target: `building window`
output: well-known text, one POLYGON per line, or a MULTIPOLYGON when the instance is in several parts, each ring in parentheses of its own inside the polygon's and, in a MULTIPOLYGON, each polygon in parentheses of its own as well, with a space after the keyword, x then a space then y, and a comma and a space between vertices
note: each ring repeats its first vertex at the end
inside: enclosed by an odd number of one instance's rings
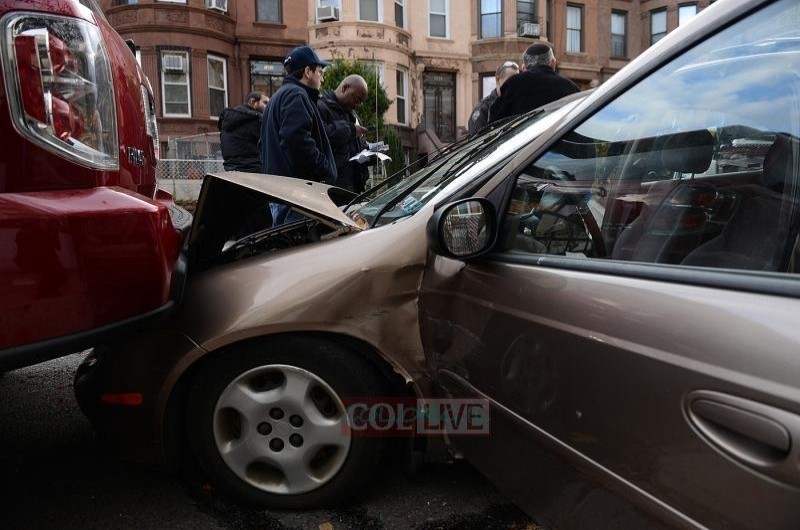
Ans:
POLYGON ((397 116, 396 117, 398 124, 408 124, 407 99, 408 87, 407 85, 408 75, 406 71, 398 67, 396 71, 396 102, 395 100, 397 116))
POLYGON ((697 14, 697 4, 685 4, 679 6, 678 11, 678 26, 685 24, 687 22, 697 14))
POLYGON ((209 113, 210 117, 218 117, 227 105, 227 81, 226 60, 220 57, 208 55, 207 59, 208 75, 209 99, 209 113))
POLYGON ((191 117, 189 70, 189 53, 179 51, 169 51, 161 53, 161 66, 162 98, 163 102, 162 113, 164 117, 191 117))
POLYGON ((138 0, 114 0, 112 4, 114 6, 133 5, 138 4, 138 0))
POLYGON ((481 82, 480 85, 481 90, 480 95, 480 99, 482 99, 489 95, 497 86, 497 82, 494 73, 480 74, 480 77, 481 82))
POLYGON ((254 60, 250 60, 250 91, 260 91, 266 94, 270 97, 275 93, 282 84, 285 75, 282 61, 254 60))
POLYGON ((650 42, 651 45, 662 39, 667 33, 667 14, 666 9, 661 9, 659 10, 651 11, 650 16, 650 31, 651 35, 650 42))
POLYGON ((340 8, 340 0, 318 0, 318 7, 331 7, 340 8))
POLYGON ((358 12, 357 16, 358 20, 363 21, 382 22, 382 6, 381 8, 382 1, 376 0, 358 0, 358 12))
POLYGON ((258 22, 263 22, 280 24, 283 22, 282 17, 282 0, 257 0, 257 13, 256 18, 258 22))
POLYGON ((626 36, 627 32, 627 13, 619 11, 613 11, 611 15, 611 57, 627 57, 627 40, 626 36))
POLYGON ((436 38, 449 38, 449 0, 428 0, 429 14, 429 36, 436 38))
POLYGON ((502 4, 501 0, 480 0, 480 38, 496 38, 501 36, 502 4))
POLYGON ((573 5, 567 5, 567 44, 566 49, 567 53, 579 53, 583 52, 583 35, 582 30, 583 10, 583 6, 573 5))
POLYGON ((425 72, 423 78, 425 127, 434 131, 442 142, 451 142, 455 140, 456 126, 455 120, 456 108, 456 78, 455 74, 438 72, 425 72))
POLYGON ((366 68, 369 72, 370 71, 374 73, 378 79, 378 81, 382 86, 385 85, 384 64, 380 62, 375 61, 363 60, 359 60, 366 68))
POLYGON ((396 26, 402 28, 406 28, 405 13, 405 0, 395 0, 394 4, 395 14, 395 22, 396 26))
POLYGON ((517 1, 517 30, 525 23, 538 23, 538 18, 536 8, 536 1, 517 1))

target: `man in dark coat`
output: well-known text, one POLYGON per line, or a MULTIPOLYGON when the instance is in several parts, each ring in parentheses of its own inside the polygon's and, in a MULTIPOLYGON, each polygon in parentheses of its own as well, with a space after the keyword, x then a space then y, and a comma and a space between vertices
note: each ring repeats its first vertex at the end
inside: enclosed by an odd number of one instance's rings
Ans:
POLYGON ((269 99, 264 93, 255 91, 248 94, 245 104, 232 108, 225 108, 219 117, 218 122, 222 154, 224 161, 223 166, 226 171, 262 172, 258 144, 261 132, 262 115, 269 99))
POLYGON ((519 67, 514 61, 507 61, 497 68, 495 75, 496 87, 480 101, 473 111, 468 122, 468 131, 470 135, 476 133, 486 127, 490 122, 490 109, 495 100, 499 97, 502 85, 512 76, 519 73, 519 67))
POLYGON ((491 107, 490 118, 492 122, 532 110, 571 94, 578 92, 579 88, 570 80, 555 73, 557 62, 549 45, 542 43, 538 43, 527 48, 523 56, 525 71, 511 78, 503 85, 501 94, 491 107))
POLYGON ((364 137, 368 129, 360 125, 355 109, 367 99, 368 93, 368 87, 364 78, 358 75, 350 75, 343 80, 336 89, 325 92, 318 101, 318 107, 326 129, 333 153, 337 170, 336 186, 357 193, 362 192, 368 175, 367 167, 349 159, 367 147, 364 137))
MULTIPOLYGON (((268 107, 266 116, 262 123, 260 154, 264 173, 299 178, 332 184, 336 182, 336 166, 324 125, 316 104, 319 97, 319 89, 323 80, 322 69, 331 63, 321 60, 310 46, 302 46, 294 49, 283 62, 287 73, 282 86, 275 93, 268 107)), ((271 203, 273 221, 276 226, 302 217, 292 213, 287 206, 277 203, 271 203)))

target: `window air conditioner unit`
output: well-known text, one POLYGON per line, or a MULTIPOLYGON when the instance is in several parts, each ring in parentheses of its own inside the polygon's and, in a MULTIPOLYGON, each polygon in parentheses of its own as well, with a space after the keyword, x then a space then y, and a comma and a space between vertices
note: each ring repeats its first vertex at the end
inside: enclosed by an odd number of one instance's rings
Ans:
POLYGON ((185 72, 184 56, 180 55, 164 55, 162 58, 163 65, 163 70, 171 72, 185 72))
POLYGON ((525 22, 520 25, 518 29, 518 37, 540 37, 540 27, 538 23, 530 22, 525 22))
POLYGON ((222 12, 227 12, 227 0, 207 0, 207 8, 212 9, 218 10, 222 12))
POLYGON ((339 21, 339 9, 334 6, 325 6, 317 8, 317 18, 318 22, 324 22, 339 21))

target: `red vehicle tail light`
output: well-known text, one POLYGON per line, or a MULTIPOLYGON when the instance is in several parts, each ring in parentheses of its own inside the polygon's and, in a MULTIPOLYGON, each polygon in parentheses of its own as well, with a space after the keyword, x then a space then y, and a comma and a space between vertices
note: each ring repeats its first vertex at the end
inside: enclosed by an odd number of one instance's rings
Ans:
POLYGON ((56 97, 52 97, 51 103, 55 133, 58 138, 65 142, 69 142, 71 138, 78 138, 82 137, 85 131, 82 118, 80 111, 76 109, 66 101, 56 97))
POLYGON ((24 107, 31 117, 43 123, 46 119, 43 87, 36 46, 35 38, 31 36, 19 36, 15 41, 15 53, 18 58, 18 72, 21 83, 21 97, 24 107))
POLYGON ((74 54, 70 51, 62 40, 52 34, 49 34, 49 40, 48 49, 50 56, 52 71, 55 75, 78 75, 78 65, 74 54))
POLYGON ((24 14, 14 13, 2 19, 3 63, 4 76, 14 125, 19 133, 41 146, 83 165, 100 169, 115 170, 119 169, 117 126, 114 90, 110 62, 99 29, 91 23, 81 20, 45 14, 24 14))
POLYGON ((152 143, 154 155, 154 166, 160 158, 160 148, 155 106, 155 102, 153 94, 148 81, 146 86, 142 85, 141 90, 142 102, 145 114, 146 132, 152 143))

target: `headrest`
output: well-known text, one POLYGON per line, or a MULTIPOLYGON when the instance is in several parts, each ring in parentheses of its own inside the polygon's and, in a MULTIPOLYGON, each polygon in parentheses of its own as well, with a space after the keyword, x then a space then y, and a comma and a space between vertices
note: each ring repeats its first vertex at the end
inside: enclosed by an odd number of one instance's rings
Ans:
POLYGON ((785 133, 778 133, 773 143, 770 147, 765 156, 763 163, 763 181, 765 186, 776 191, 781 192, 786 182, 794 177, 794 172, 797 171, 797 164, 800 159, 800 142, 797 138, 785 133))
POLYGON ((705 172, 709 168, 713 155, 714 138, 707 129, 701 129, 675 134, 667 135, 660 137, 661 143, 661 159, 664 168, 675 172, 696 174, 705 172))

